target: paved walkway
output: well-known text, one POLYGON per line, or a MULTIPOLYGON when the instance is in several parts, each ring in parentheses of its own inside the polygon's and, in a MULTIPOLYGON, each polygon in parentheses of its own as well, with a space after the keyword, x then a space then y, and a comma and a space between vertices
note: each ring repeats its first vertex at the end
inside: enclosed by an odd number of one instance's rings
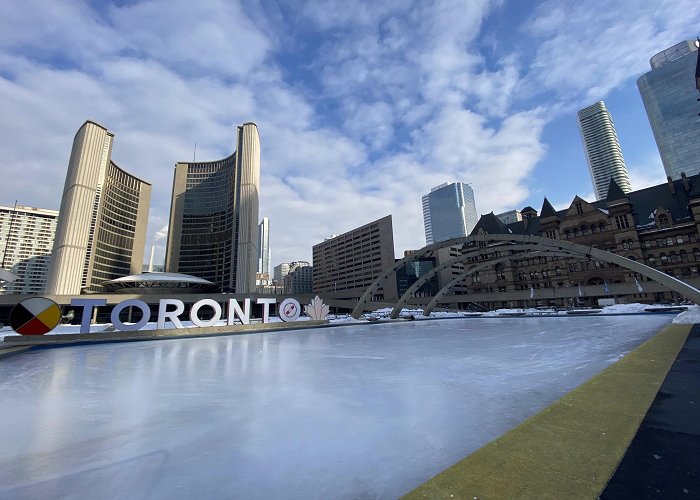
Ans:
POLYGON ((667 376, 620 465, 600 497, 604 499, 700 498, 700 325, 695 325, 667 376))

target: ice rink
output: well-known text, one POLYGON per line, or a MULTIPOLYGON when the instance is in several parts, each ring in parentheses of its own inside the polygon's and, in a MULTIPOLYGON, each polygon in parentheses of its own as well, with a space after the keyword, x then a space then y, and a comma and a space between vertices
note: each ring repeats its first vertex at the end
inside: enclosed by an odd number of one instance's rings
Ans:
POLYGON ((397 498, 557 399, 624 355, 673 320, 671 315, 565 318, 494 318, 441 320, 349 326, 223 337, 107 344, 41 349, 0 360, 0 498, 246 498, 397 498))

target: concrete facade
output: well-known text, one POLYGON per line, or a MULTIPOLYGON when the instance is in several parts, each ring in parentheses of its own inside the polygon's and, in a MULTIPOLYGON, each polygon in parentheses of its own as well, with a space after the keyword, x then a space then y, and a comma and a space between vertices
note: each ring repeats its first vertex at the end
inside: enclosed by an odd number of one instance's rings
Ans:
POLYGON ((62 198, 46 289, 46 294, 67 295, 77 295, 84 291, 100 291, 102 281, 140 272, 142 267, 151 191, 151 185, 124 171, 111 160, 114 135, 101 125, 88 121, 78 131, 74 140, 62 198))
MULTIPOLYGON (((332 296, 345 296, 349 291, 365 289, 387 269, 391 269, 394 263, 394 249, 392 220, 390 215, 313 246, 313 293, 332 293, 332 296)), ((388 281, 375 295, 378 300, 395 299, 397 294, 396 278, 388 281)))
POLYGON ((258 259, 258 225, 260 166, 260 146, 257 127, 254 123, 247 123, 237 128, 237 151, 227 158, 211 162, 176 163, 174 175, 169 230, 166 251, 166 271, 184 273, 210 280, 224 289, 242 293, 254 292, 258 259))

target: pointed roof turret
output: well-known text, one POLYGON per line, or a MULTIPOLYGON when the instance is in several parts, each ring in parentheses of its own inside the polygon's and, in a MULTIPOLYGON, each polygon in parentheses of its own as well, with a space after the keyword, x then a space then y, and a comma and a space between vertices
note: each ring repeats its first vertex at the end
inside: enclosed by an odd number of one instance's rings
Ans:
POLYGON ((540 218, 554 217, 558 217, 556 212, 546 197, 545 196, 540 215, 540 218))
POLYGON ((610 202, 626 198, 628 198, 626 194, 622 190, 615 180, 611 178, 607 193, 606 202, 610 202))
POLYGON ((494 211, 488 214, 482 215, 472 231, 469 235, 477 235, 481 229, 486 234, 510 234, 511 232, 503 222, 495 216, 494 211))

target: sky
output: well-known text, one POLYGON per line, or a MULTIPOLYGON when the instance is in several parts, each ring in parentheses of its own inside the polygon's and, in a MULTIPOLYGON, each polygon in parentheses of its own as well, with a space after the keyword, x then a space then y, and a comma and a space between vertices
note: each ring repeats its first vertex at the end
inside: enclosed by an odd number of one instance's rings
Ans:
POLYGON ((146 254, 156 242, 156 263, 163 260, 174 164, 193 159, 195 141, 197 161, 219 160, 234 152, 236 125, 251 121, 258 125, 261 144, 260 217, 269 216, 272 264, 311 259, 312 245, 387 215, 392 214, 396 256, 425 245, 420 197, 442 182, 469 182, 474 190, 478 214, 497 213, 530 205, 539 210, 546 195, 556 208, 567 207, 575 195, 595 200, 576 120, 577 110, 603 99, 613 118, 634 190, 663 182, 665 175, 636 84, 637 77, 649 70, 649 57, 683 40, 695 38, 700 24, 700 3, 695 0, 542 0, 348 1, 118 0, 25 0, 0 4, 0 151, 3 184, 0 203, 58 209, 74 134, 86 120, 96 121, 115 134, 112 159, 122 168, 153 184, 146 254))

